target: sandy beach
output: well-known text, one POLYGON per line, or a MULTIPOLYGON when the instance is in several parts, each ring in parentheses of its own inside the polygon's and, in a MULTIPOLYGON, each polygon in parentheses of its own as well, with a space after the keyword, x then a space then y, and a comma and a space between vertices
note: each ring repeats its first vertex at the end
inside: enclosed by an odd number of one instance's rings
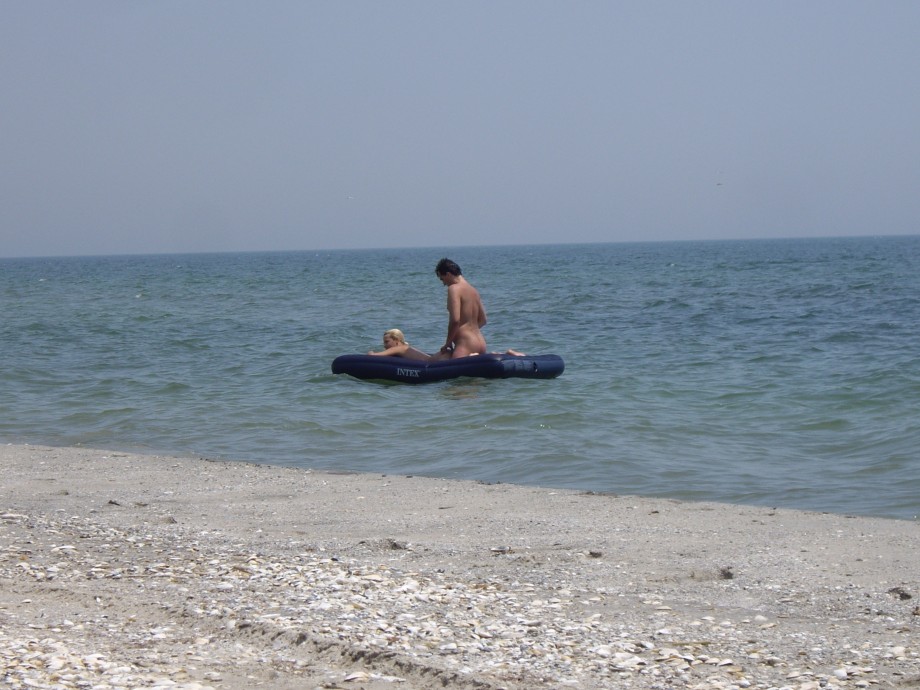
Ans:
POLYGON ((914 522, 413 477, 332 473, 252 464, 84 449, 12 445, 0 447, 2 498, 0 512, 0 685, 12 688, 394 688, 755 688, 920 688, 920 525, 914 522))

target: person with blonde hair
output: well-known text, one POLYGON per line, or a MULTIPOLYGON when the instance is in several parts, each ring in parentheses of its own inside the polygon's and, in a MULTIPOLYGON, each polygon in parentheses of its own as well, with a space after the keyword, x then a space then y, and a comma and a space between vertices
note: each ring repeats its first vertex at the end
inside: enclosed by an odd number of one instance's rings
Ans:
POLYGON ((384 350, 379 352, 369 351, 368 354, 375 356, 388 356, 403 357, 409 359, 425 361, 429 361, 446 358, 439 353, 438 355, 431 355, 421 351, 413 347, 407 342, 403 333, 400 329, 393 328, 386 331, 383 335, 383 344, 384 350))
MULTIPOLYGON (((424 361, 437 361, 451 358, 451 353, 440 352, 434 355, 428 354, 412 346, 407 342, 403 333, 400 329, 392 328, 383 333, 383 344, 384 350, 379 352, 369 351, 367 355, 402 357, 409 359, 424 361)), ((524 354, 509 348, 505 354, 516 356, 524 356, 524 354)))

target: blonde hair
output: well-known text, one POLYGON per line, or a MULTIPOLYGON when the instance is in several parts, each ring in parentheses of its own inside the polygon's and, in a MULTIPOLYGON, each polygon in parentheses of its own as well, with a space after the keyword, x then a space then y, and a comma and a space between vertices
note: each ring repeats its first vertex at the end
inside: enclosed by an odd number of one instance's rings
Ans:
POLYGON ((408 344, 405 339, 403 332, 399 329, 394 328, 388 330, 384 332, 384 337, 389 336, 395 338, 399 343, 404 344, 408 344))

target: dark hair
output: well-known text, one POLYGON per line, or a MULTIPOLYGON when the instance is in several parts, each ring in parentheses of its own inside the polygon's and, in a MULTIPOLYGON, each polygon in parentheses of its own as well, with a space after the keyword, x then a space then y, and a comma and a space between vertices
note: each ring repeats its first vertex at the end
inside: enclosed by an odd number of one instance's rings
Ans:
POLYGON ((451 260, 443 257, 438 263, 435 270, 436 274, 440 275, 447 274, 458 276, 462 275, 461 267, 451 260))

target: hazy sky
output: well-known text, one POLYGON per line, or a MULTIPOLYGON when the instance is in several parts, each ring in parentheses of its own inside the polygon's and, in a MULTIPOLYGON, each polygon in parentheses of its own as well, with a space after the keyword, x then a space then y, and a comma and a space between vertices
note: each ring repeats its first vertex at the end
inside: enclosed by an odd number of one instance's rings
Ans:
POLYGON ((565 2, 516 1, 406 2, 66 1, 0 0, 0 256, 347 248, 920 233, 920 1, 840 0, 565 2))

